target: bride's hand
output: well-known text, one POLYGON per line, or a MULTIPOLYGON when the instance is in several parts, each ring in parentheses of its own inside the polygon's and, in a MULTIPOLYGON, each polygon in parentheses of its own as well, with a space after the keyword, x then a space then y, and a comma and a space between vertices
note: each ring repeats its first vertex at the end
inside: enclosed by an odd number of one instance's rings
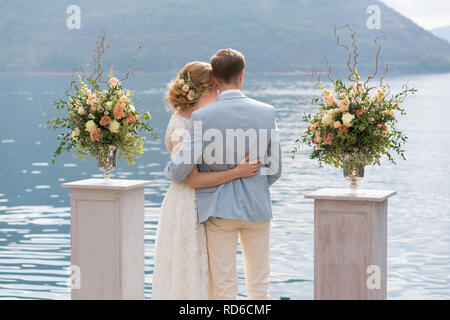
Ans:
POLYGON ((240 162, 238 166, 233 169, 236 170, 236 171, 239 178, 246 177, 255 176, 258 172, 259 169, 261 165, 260 159, 258 158, 256 162, 250 162, 249 160, 251 156, 251 154, 249 154, 240 162))

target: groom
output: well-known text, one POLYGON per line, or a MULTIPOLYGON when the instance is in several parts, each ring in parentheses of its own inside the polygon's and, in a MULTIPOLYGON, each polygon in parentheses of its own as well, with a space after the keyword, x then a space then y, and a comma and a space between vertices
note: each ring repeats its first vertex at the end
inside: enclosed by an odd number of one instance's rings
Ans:
POLYGON ((183 144, 178 153, 166 168, 166 174, 169 179, 178 182, 183 181, 196 164, 200 172, 207 172, 224 170, 235 167, 248 153, 255 160, 260 157, 262 164, 259 175, 239 179, 214 187, 196 189, 196 199, 200 224, 205 222, 210 267, 214 286, 215 299, 236 299, 238 292, 238 279, 236 269, 236 254, 239 237, 243 253, 247 294, 249 299, 269 299, 269 230, 272 214, 269 187, 281 176, 281 152, 276 129, 274 107, 246 97, 242 92, 245 62, 244 56, 238 51, 231 49, 224 49, 218 51, 211 59, 213 74, 219 86, 220 94, 215 102, 192 113, 189 128, 189 134, 185 136, 183 144))

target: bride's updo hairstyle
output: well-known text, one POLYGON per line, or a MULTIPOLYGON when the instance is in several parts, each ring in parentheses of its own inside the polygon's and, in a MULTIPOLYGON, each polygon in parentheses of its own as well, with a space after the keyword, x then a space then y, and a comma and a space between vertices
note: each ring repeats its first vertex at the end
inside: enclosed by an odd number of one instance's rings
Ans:
POLYGON ((212 66, 208 63, 195 61, 186 64, 179 72, 176 78, 167 85, 166 100, 166 105, 169 109, 182 111, 192 107, 198 100, 201 96, 210 92, 214 84, 212 73, 212 66))

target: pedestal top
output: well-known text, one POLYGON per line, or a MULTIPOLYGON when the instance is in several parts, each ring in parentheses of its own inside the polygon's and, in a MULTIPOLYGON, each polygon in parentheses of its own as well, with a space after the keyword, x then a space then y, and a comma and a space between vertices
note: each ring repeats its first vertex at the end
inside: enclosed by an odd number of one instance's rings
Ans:
POLYGON ((107 180, 103 179, 87 179, 85 180, 76 181, 62 184, 61 187, 64 188, 90 189, 113 190, 128 190, 145 186, 151 184, 151 181, 147 180, 138 180, 116 179, 111 179, 107 180))
POLYGON ((305 195, 306 200, 307 199, 332 200, 339 200, 362 201, 372 201, 379 202, 383 201, 396 194, 398 192, 394 190, 377 190, 359 189, 355 192, 353 192, 349 189, 324 188, 305 195))

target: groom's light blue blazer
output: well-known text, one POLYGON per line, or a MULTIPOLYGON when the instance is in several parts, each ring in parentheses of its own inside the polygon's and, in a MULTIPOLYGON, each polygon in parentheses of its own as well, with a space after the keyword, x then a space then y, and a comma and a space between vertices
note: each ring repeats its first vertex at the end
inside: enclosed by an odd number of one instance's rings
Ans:
POLYGON ((246 97, 241 91, 235 90, 222 92, 215 102, 192 113, 189 125, 189 133, 185 138, 179 151, 165 169, 165 173, 168 179, 177 182, 183 181, 191 171, 196 163, 200 172, 211 172, 229 169, 234 167, 250 152, 255 160, 259 156, 262 161, 262 166, 258 175, 250 177, 237 179, 215 187, 195 189, 199 220, 202 224, 211 216, 215 217, 259 222, 270 220, 272 216, 271 202, 269 188, 281 175, 281 150, 276 125, 274 108, 267 104, 246 97))

